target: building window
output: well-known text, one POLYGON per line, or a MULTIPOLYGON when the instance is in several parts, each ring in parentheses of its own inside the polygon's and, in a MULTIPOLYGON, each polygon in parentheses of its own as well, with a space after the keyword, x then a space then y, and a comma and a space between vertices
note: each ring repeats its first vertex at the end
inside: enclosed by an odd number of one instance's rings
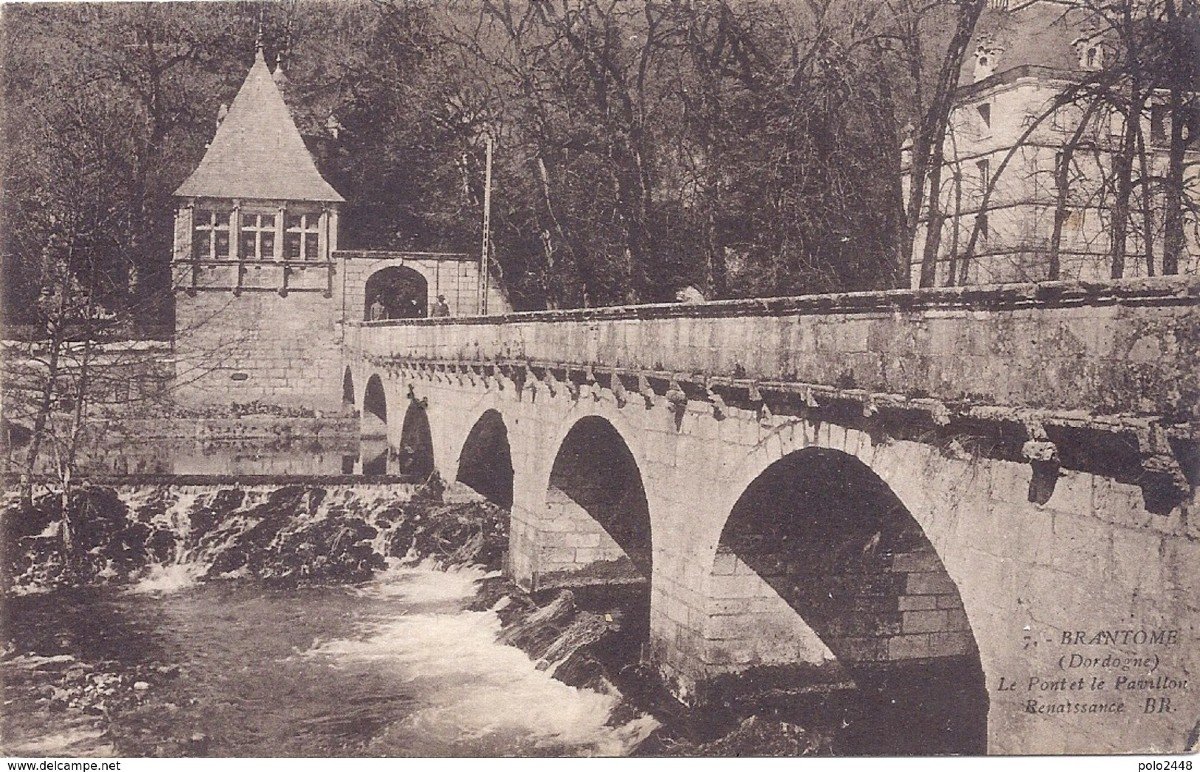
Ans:
POLYGON ((319 215, 313 214, 287 214, 286 219, 285 246, 285 256, 287 260, 306 261, 311 261, 319 259, 319 215))
POLYGON ((1181 134, 1185 147, 1194 148, 1197 144, 1197 140, 1200 139, 1200 110, 1193 108, 1185 108, 1179 112, 1183 113, 1181 117, 1182 127, 1181 134))
POLYGON ((269 214, 243 214, 241 228, 241 256, 248 260, 267 260, 276 258, 275 245, 275 215, 269 214))
POLYGON ((990 103, 984 103, 976 106, 977 111, 980 119, 981 128, 981 132, 985 133, 991 129, 991 114, 990 103))
POLYGON ((976 164, 979 180, 979 189, 982 196, 986 192, 991 181, 990 176, 990 164, 988 159, 980 159, 976 164))
POLYGON ((1156 105, 1151 106, 1151 139, 1153 143, 1161 144, 1166 142, 1168 138, 1167 123, 1167 109, 1166 105, 1156 105))
POLYGON ((230 255, 230 235, 229 212, 206 209, 196 209, 193 218, 194 223, 192 248, 194 258, 199 260, 210 259, 227 259, 230 255))

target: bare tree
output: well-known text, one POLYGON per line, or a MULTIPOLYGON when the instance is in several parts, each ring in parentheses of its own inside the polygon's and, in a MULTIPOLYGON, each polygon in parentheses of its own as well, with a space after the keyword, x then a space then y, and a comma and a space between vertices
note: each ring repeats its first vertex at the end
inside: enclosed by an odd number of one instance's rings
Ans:
POLYGON ((945 162, 945 140, 961 70, 986 0, 969 0, 945 2, 934 0, 898 0, 891 5, 895 28, 890 37, 908 74, 913 102, 916 112, 911 140, 908 195, 905 204, 905 237, 902 243, 909 266, 915 256, 912 252, 922 215, 927 219, 927 237, 923 250, 919 282, 921 287, 932 286, 936 280, 936 258, 940 248, 940 236, 945 217, 938 194, 945 162), (949 13, 953 18, 953 32, 937 60, 937 66, 931 82, 927 70, 929 34, 924 27, 936 15, 949 13))

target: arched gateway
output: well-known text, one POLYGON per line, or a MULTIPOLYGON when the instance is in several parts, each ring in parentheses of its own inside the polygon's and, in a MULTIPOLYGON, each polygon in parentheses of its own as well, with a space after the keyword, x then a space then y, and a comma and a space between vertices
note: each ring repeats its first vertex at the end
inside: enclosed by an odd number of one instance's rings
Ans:
POLYGON ((367 321, 377 321, 390 319, 423 318, 428 315, 429 295, 428 282, 422 274, 411 268, 403 265, 385 267, 371 274, 366 281, 364 296, 363 319, 367 321))

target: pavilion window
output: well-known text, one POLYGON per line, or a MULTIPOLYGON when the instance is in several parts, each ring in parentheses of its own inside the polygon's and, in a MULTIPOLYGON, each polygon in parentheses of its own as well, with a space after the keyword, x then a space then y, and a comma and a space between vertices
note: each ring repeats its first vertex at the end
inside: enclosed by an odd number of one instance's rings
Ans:
POLYGON ((275 214, 243 214, 241 228, 241 256, 248 260, 267 260, 276 258, 275 241, 275 214))
POLYGON ((230 255, 230 235, 229 212, 207 209, 196 209, 193 219, 194 224, 192 246, 194 258, 198 260, 228 259, 230 255))
POLYGON ((285 256, 287 260, 310 261, 319 259, 319 214, 289 214, 286 218, 285 245, 285 256))

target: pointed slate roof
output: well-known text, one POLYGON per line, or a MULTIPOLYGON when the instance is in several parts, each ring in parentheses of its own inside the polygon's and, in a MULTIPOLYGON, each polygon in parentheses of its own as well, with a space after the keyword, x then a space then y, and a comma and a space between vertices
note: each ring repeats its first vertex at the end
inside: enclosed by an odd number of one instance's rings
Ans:
POLYGON ((337 202, 345 199, 320 175, 259 49, 254 63, 198 167, 175 192, 176 196, 337 202))

